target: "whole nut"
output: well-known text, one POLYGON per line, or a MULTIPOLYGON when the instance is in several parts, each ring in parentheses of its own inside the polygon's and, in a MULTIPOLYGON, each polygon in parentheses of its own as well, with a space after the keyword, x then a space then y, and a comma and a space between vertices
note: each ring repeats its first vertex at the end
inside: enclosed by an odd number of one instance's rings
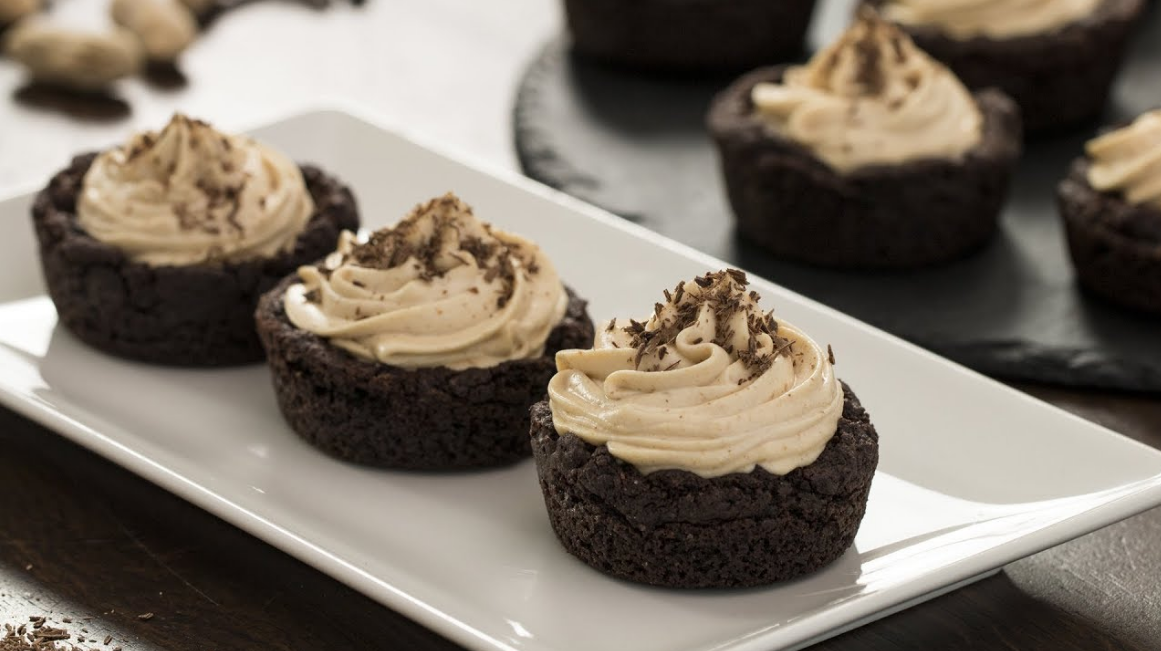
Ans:
POLYGON ((193 42, 197 35, 198 29, 196 18, 188 7, 177 0, 113 0, 111 7, 111 14, 114 21, 136 35, 143 45, 147 58, 158 61, 172 61, 193 42))
POLYGON ((121 29, 105 34, 81 32, 52 26, 37 20, 27 20, 15 25, 5 38, 5 50, 12 59, 24 65, 35 80, 83 90, 98 90, 116 80, 136 73, 142 67, 143 57, 140 45, 134 36, 121 29))
POLYGON ((181 0, 181 2, 193 12, 196 16, 201 16, 206 14, 219 5, 219 0, 181 0))
POLYGON ((39 11, 43 4, 43 0, 0 0, 0 25, 5 25, 16 21, 24 17, 39 11))

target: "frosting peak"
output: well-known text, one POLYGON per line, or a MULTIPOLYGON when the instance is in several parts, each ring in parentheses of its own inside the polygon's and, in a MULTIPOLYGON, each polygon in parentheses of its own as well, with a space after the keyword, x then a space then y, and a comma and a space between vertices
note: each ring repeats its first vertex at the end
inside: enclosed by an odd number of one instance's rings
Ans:
POLYGON ((953 38, 964 40, 979 36, 1002 39, 1049 32, 1090 15, 1103 0, 889 0, 882 9, 885 18, 908 25, 932 25, 953 38))
POLYGON ((1139 205, 1148 205, 1161 210, 1161 109, 1143 114, 1127 126, 1110 132, 1092 140, 1087 144, 1086 149, 1091 161, 1088 173, 1088 179, 1093 188, 1102 192, 1120 192, 1128 203, 1139 205))
POLYGON ((679 284, 644 323, 629 319, 624 326, 613 320, 598 332, 593 350, 564 350, 557 354, 558 372, 549 384, 549 399, 557 431, 573 434, 594 445, 607 444, 610 453, 646 472, 680 468, 707 477, 752 471, 757 465, 777 475, 814 462, 836 431, 843 404, 843 392, 833 375, 831 356, 802 333, 759 309, 759 294, 748 290, 744 273, 728 269, 679 284))
POLYGON ((878 18, 874 11, 863 11, 859 20, 839 40, 816 55, 807 65, 787 68, 781 83, 758 83, 751 94, 755 112, 774 131, 806 147, 836 170, 843 172, 871 164, 895 164, 922 158, 958 158, 981 142, 983 118, 970 92, 950 70, 920 50, 902 30, 878 18))
POLYGON ((534 243, 496 229, 476 218, 471 208, 451 193, 419 206, 395 227, 379 230, 361 244, 352 233, 343 233, 338 250, 326 259, 321 267, 308 266, 298 269, 301 283, 288 288, 284 303, 288 318, 298 327, 329 339, 331 343, 361 358, 404 368, 444 366, 455 370, 492 366, 511 360, 542 356, 549 333, 563 318, 569 298, 552 264, 534 243))
POLYGON ((230 261, 269 257, 291 249, 315 208, 299 168, 285 156, 244 137, 223 135, 208 124, 179 114, 160 133, 146 132, 134 136, 127 144, 99 155, 87 173, 77 208, 78 223, 93 237, 124 250, 131 259, 151 265, 187 265, 219 260, 230 261))
POLYGON ((745 291, 748 282, 744 273, 738 270, 732 269, 702 276, 689 283, 679 283, 672 292, 665 290, 665 303, 655 303, 653 316, 644 324, 631 319, 618 334, 616 318, 610 321, 604 331, 604 338, 610 341, 627 340, 627 348, 635 350, 634 363, 636 370, 648 372, 668 371, 695 366, 711 348, 719 348, 727 354, 731 362, 741 362, 741 367, 756 375, 768 370, 777 351, 788 342, 776 334, 777 325, 771 314, 763 314, 758 307, 758 293, 745 291))

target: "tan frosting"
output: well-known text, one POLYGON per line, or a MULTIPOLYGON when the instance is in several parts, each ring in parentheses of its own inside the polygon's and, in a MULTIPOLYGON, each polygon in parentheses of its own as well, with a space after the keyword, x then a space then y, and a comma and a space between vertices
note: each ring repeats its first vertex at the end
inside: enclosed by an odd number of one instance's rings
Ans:
POLYGON ((775 132, 803 145, 839 172, 873 164, 895 164, 923 158, 958 158, 981 141, 983 118, 970 92, 947 68, 918 49, 899 29, 866 12, 838 41, 816 55, 807 65, 788 68, 781 83, 758 83, 751 92, 755 111, 775 132))
POLYGON ((1086 149, 1091 161, 1088 173, 1088 181, 1097 191, 1121 193, 1130 204, 1148 205, 1161 209, 1161 110, 1154 110, 1139 117, 1130 125, 1103 135, 1088 142, 1086 149))
POLYGON ((298 269, 302 283, 289 288, 283 304, 293 325, 329 339, 335 345, 359 357, 405 368, 442 366, 457 370, 492 366, 511 360, 543 356, 546 339, 567 310, 568 296, 551 262, 534 243, 494 228, 476 218, 467 205, 451 194, 419 206, 397 226, 374 233, 367 243, 358 244, 354 235, 345 232, 336 251, 320 267, 308 266, 298 269))
POLYGON ((953 38, 964 40, 979 36, 1001 39, 1051 32, 1090 15, 1103 0, 891 0, 882 7, 883 16, 890 20, 909 25, 932 25, 953 38))
POLYGON ((24 17, 39 11, 44 3, 44 0, 0 0, 0 25, 6 25, 24 17))
POLYGON ((244 137, 221 134, 208 124, 177 114, 160 133, 148 132, 134 136, 127 144, 99 155, 86 175, 76 214, 81 226, 95 238, 124 250, 132 260, 152 265, 187 265, 215 261, 235 261, 270 257, 292 248, 315 208, 298 166, 284 155, 244 137))
POLYGON ((647 473, 664 469, 683 469, 707 478, 753 470, 757 465, 779 476, 814 462, 835 433, 845 400, 828 354, 799 330, 760 311, 756 292, 745 292, 745 275, 733 270, 709 275, 678 285, 646 323, 611 321, 599 330, 593 350, 562 350, 557 356, 558 371, 549 384, 549 398, 556 430, 571 433, 593 445, 606 444, 611 454, 647 473))

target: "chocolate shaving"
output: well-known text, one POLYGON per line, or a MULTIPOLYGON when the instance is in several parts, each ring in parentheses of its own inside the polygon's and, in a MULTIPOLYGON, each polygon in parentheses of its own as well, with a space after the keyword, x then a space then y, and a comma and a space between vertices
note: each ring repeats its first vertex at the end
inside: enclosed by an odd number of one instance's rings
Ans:
POLYGON ((126 161, 132 161, 150 149, 156 144, 157 136, 151 132, 145 132, 140 135, 131 144, 126 154, 126 161))
POLYGON ((33 637, 39 641, 53 641, 66 640, 70 638, 70 634, 63 629, 58 628, 47 627, 36 630, 33 634, 33 637))
POLYGON ((849 57, 853 57, 854 68, 852 81, 860 87, 859 95, 874 96, 882 94, 887 87, 886 66, 904 64, 909 54, 907 48, 908 38, 900 29, 881 18, 875 9, 865 6, 858 13, 859 25, 847 32, 837 44, 828 50, 827 55, 814 66, 815 70, 812 76, 820 86, 829 86, 828 80, 839 67, 841 61, 849 57))
POLYGON ((864 88, 864 92, 869 95, 875 95, 881 93, 885 83, 885 78, 881 63, 881 50, 875 38, 875 30, 869 30, 864 38, 855 43, 854 48, 857 64, 855 76, 855 80, 864 88))
POLYGON ((836 362, 833 350, 830 344, 828 344, 827 347, 828 361, 832 366, 836 364, 836 362))
MULTIPOLYGON (((648 325, 632 320, 621 330, 630 336, 630 344, 636 349, 635 364, 639 370, 646 356, 660 362, 666 358, 681 332, 696 324, 706 309, 713 315, 715 325, 714 342, 744 364, 756 376, 766 371, 772 364, 777 352, 763 349, 758 340, 763 334, 769 336, 774 344, 774 351, 782 350, 788 342, 776 334, 777 326, 770 313, 763 314, 756 309, 759 296, 755 291, 747 291, 748 279, 744 273, 736 268, 696 277, 692 282, 698 289, 692 292, 686 291, 684 282, 671 291, 665 290, 666 303, 655 304, 654 315, 648 325), (743 332, 735 331, 734 323, 740 314, 747 325, 743 332), (745 335, 741 342, 739 335, 745 335)), ((664 370, 675 368, 680 359, 664 370)), ((692 342, 699 345, 703 339, 699 337, 692 342)), ((654 370, 661 370, 659 362, 654 370)), ((609 328, 615 327, 611 321, 609 328)))
POLYGON ((496 305, 501 308, 508 304, 514 291, 518 262, 524 273, 531 275, 540 272, 535 257, 521 250, 518 245, 493 236, 491 226, 483 224, 486 237, 461 233, 464 216, 472 216, 472 209, 450 193, 417 206, 396 226, 376 231, 366 243, 356 246, 347 258, 360 266, 377 269, 394 269, 409 263, 415 264, 419 279, 429 281, 441 277, 454 267, 448 265, 448 257, 463 264, 475 264, 481 271, 481 276, 485 283, 500 282, 501 288, 496 305))

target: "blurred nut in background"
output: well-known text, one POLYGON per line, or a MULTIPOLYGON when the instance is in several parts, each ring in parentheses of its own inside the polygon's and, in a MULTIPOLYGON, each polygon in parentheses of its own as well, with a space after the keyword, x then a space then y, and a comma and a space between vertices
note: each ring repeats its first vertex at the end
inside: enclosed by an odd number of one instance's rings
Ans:
POLYGON ((14 22, 39 10, 43 4, 43 0, 0 0, 0 25, 5 25, 14 22))
POLYGON ((25 66, 36 81, 87 91, 99 90, 116 80, 136 73, 144 63, 141 46, 133 35, 119 28, 107 34, 90 33, 55 27, 38 20, 28 20, 17 24, 5 37, 5 51, 11 58, 25 66))
POLYGON ((168 62, 173 61, 195 40, 198 30, 197 21, 191 9, 178 0, 112 0, 111 9, 112 20, 136 35, 143 45, 146 56, 150 60, 168 62))
POLYGON ((219 0, 181 0, 181 2, 193 12, 196 16, 203 16, 219 6, 219 0))

